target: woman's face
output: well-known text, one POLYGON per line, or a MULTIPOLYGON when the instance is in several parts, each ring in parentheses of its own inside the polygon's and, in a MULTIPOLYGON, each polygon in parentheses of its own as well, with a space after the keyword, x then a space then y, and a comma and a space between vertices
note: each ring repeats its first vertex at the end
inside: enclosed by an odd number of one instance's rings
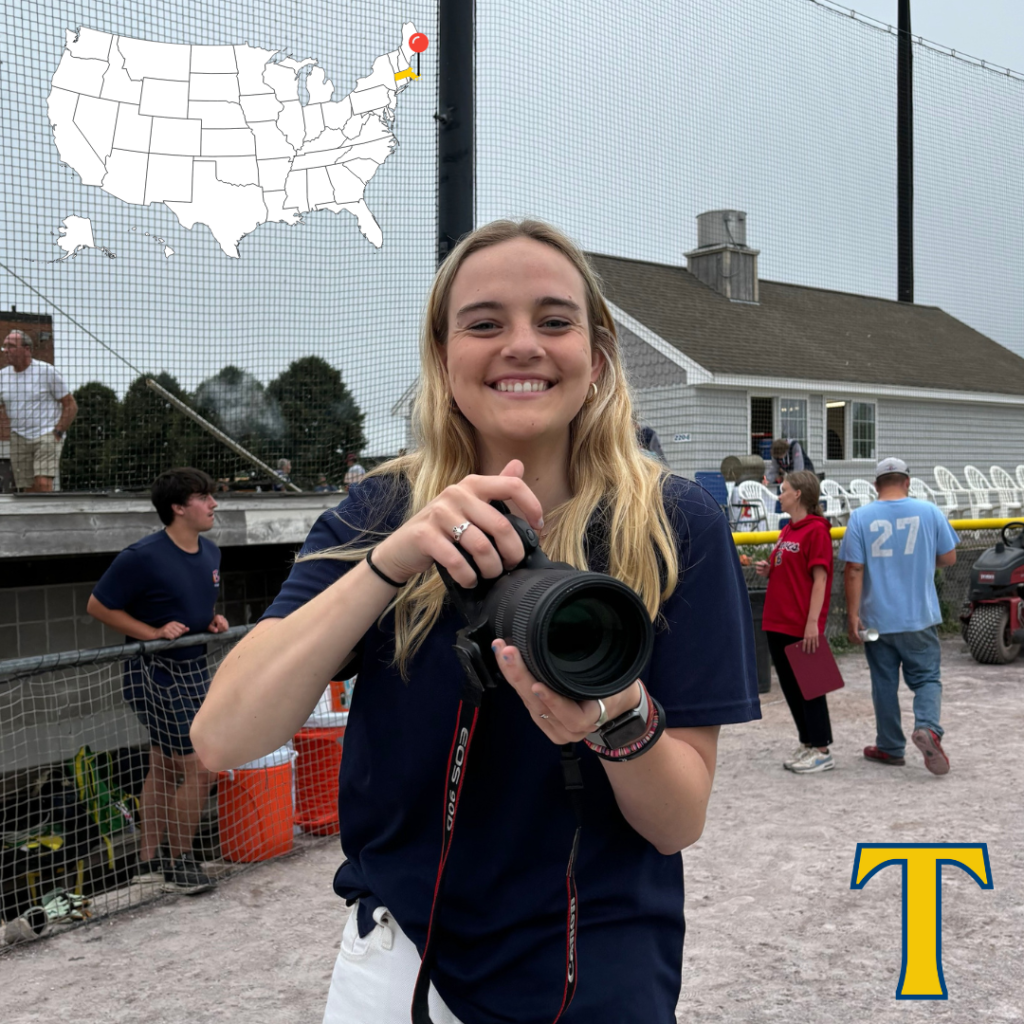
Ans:
POLYGON ((791 515, 798 510, 801 506, 800 498, 801 492, 792 488, 788 481, 784 480, 780 489, 779 502, 783 513, 791 515))
POLYGON ((562 435, 585 402, 591 382, 597 380, 603 365, 603 355, 591 349, 584 280, 574 266, 555 248, 532 239, 518 238, 480 250, 467 258, 457 272, 450 293, 447 343, 440 349, 456 404, 484 440, 530 442, 562 435))

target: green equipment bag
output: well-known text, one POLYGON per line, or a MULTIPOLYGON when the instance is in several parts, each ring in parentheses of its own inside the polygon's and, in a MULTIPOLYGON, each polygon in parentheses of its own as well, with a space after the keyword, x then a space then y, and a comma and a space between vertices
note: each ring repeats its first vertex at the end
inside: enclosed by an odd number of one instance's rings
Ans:
POLYGON ((87 745, 81 748, 69 764, 80 800, 87 807, 89 816, 98 827, 107 848, 110 869, 114 870, 114 854, 109 836, 124 830, 135 831, 139 808, 138 799, 131 794, 117 787, 114 782, 114 759, 110 752, 93 753, 87 745))

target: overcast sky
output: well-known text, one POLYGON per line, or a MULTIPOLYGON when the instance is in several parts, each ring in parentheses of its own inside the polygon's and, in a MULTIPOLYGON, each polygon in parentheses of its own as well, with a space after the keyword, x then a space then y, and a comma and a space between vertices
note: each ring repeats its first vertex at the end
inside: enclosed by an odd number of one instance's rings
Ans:
MULTIPOLYGON (((1020 0, 913 0, 911 7, 912 30, 914 34, 1024 74, 1024 2, 1020 0)), ((897 21, 898 0, 851 0, 848 6, 863 14, 893 24, 897 21)))
MULTIPOLYGON (((695 216, 706 209, 743 208, 763 278, 895 299, 895 37, 809 0, 637 0, 630 6, 608 0, 537 0, 527 18, 513 0, 477 0, 477 221, 512 215, 539 216, 563 227, 591 251, 682 266, 696 241, 695 216)), ((241 260, 224 257, 206 227, 184 230, 165 206, 128 206, 60 165, 47 118, 46 99, 67 31, 81 25, 143 39, 220 45, 244 42, 318 60, 343 94, 378 56, 397 46, 405 20, 435 37, 436 0, 224 0, 216 5, 114 0, 0 0, 6 31, 0 39, 0 129, 9 155, 0 184, 0 256, 30 282, 146 373, 167 369, 189 390, 230 362, 268 381, 299 356, 318 353, 338 367, 367 415, 372 451, 392 450, 402 431, 392 406, 416 376, 416 326, 434 268, 436 50, 424 53, 422 80, 401 95, 395 128, 399 146, 367 188, 366 200, 384 229, 384 249, 372 249, 347 215, 314 214, 298 226, 265 225, 241 241, 241 260), (91 217, 97 243, 118 253, 113 261, 95 249, 68 263, 52 263, 60 221, 71 214, 91 217), (160 238, 176 251, 167 259, 160 238)), ((915 60, 916 300, 942 308, 1024 356, 1024 83, 918 47, 915 60)), ((913 32, 1024 72, 1024 0, 915 0, 913 32)), ((72 387, 100 379, 123 393, 135 373, 58 315, 55 322, 58 362, 72 387)), ((45 312, 41 299, 0 274, 0 308, 45 312)), ((888 23, 896 20, 896 0, 853 0, 857 8, 888 23)))

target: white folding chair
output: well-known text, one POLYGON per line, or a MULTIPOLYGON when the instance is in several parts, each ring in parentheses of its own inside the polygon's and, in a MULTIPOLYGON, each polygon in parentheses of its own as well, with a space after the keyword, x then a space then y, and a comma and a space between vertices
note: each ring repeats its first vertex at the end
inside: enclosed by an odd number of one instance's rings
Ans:
POLYGON ((990 478, 996 490, 1001 507, 1001 516, 1008 518, 1020 514, 1024 508, 1024 501, 1021 490, 1014 479, 1006 470, 999 466, 993 464, 990 468, 990 478))
POLYGON ((993 487, 981 471, 973 465, 965 465, 965 474, 970 494, 972 517, 977 518, 994 515, 995 510, 995 503, 992 497, 993 487))
POLYGON ((935 493, 924 481, 919 478, 911 478, 909 493, 911 497, 938 505, 937 497, 935 493))
POLYGON ((861 479, 855 479, 850 481, 848 492, 852 500, 858 501, 858 507, 862 507, 877 499, 877 492, 874 486, 869 481, 861 479))
POLYGON ((748 532, 763 529, 763 509, 759 497, 749 498, 744 491, 742 483, 732 483, 729 489, 730 517, 734 532, 748 532))
POLYGON ((962 486, 954 474, 945 467, 936 465, 932 470, 938 486, 938 493, 942 496, 947 517, 954 518, 957 512, 971 512, 971 503, 970 492, 962 486))
POLYGON ((839 483, 833 480, 827 479, 821 482, 821 489, 822 501, 826 518, 837 519, 848 516, 852 508, 849 494, 839 483))
POLYGON ((778 497, 768 488, 756 481, 745 481, 737 484, 737 490, 744 503, 754 509, 754 513, 761 528, 768 531, 775 531, 780 528, 779 521, 782 517, 775 510, 778 497))

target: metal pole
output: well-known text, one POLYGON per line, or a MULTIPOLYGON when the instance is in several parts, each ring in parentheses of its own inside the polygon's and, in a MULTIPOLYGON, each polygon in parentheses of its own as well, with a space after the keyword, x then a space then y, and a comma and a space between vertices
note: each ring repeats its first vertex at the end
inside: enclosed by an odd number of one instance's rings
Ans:
POLYGON ((285 481, 278 471, 270 467, 253 454, 232 439, 151 378, 146 378, 146 384, 159 395, 198 424, 211 435, 231 450, 277 480, 281 481, 288 489, 298 493, 303 493, 301 488, 289 481, 285 481))
POLYGON ((898 301, 913 303, 914 299, 914 171, 913 148, 913 85, 911 19, 910 0, 899 0, 898 19, 897 107, 897 238, 898 301))
POLYGON ((38 674, 44 672, 105 662, 111 662, 173 649, 194 646, 238 641, 254 627, 254 623, 230 628, 219 634, 206 633, 185 635, 175 640, 137 641, 107 647, 67 651, 0 661, 0 681, 8 682, 17 677, 38 674))
POLYGON ((434 115, 438 123, 438 228, 437 257, 440 264, 463 235, 473 230, 475 209, 475 30, 475 0, 440 0, 438 25, 439 43, 439 81, 438 94, 439 112, 434 115))

